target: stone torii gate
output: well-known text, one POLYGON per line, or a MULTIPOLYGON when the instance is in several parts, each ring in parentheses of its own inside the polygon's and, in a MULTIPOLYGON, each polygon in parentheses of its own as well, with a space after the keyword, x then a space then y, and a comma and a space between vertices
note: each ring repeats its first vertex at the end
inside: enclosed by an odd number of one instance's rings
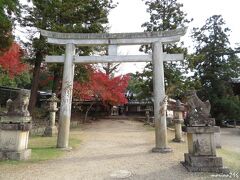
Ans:
POLYGON ((83 33, 64 33, 52 32, 44 30, 40 30, 42 36, 47 37, 47 42, 53 44, 62 45, 66 45, 65 55, 61 56, 46 56, 46 63, 64 63, 63 79, 62 83, 61 102, 60 111, 59 128, 57 144, 57 148, 69 148, 69 137, 71 113, 73 81, 74 77, 74 63, 105 63, 128 62, 153 62, 154 104, 155 133, 156 145, 153 149, 153 152, 168 152, 172 150, 167 145, 167 136, 166 113, 160 113, 160 107, 165 98, 164 72, 163 61, 178 61, 184 58, 182 54, 169 54, 163 53, 162 44, 178 42, 182 36, 186 33, 186 28, 181 28, 179 29, 166 31, 135 33, 116 33, 110 34, 106 33, 98 34, 93 33, 89 34, 83 33), (152 44, 153 50, 151 55, 117 55, 117 47, 121 45, 142 45, 144 44, 152 44), (108 45, 108 56, 75 56, 75 50, 76 46, 95 46, 98 45, 108 45))

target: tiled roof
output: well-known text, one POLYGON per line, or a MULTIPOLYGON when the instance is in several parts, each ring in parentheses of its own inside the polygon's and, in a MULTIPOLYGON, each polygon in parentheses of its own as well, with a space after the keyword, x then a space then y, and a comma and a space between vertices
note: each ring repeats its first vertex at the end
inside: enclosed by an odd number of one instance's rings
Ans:
POLYGON ((240 78, 231 78, 231 81, 234 83, 240 83, 240 78))

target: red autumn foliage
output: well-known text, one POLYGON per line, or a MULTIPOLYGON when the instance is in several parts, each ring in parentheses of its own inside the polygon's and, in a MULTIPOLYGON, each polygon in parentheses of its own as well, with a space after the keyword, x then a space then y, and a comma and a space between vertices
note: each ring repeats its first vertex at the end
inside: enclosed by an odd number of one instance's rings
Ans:
POLYGON ((9 50, 4 53, 0 58, 0 64, 1 68, 7 72, 12 79, 15 76, 20 74, 26 70, 27 66, 26 64, 21 63, 21 57, 23 54, 23 52, 21 48, 17 43, 13 43, 9 50))
POLYGON ((74 97, 79 98, 82 100, 100 100, 105 104, 118 105, 127 103, 127 100, 125 96, 125 91, 128 85, 128 84, 130 77, 129 75, 118 76, 112 78, 105 74, 101 72, 97 71, 93 72, 91 72, 89 81, 85 83, 74 82, 74 97))

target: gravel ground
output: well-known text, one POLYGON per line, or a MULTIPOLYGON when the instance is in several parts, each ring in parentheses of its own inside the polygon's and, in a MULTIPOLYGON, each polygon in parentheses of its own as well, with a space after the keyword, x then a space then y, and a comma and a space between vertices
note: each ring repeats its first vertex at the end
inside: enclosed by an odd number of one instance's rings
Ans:
MULTIPOLYGON (((124 179, 139 180, 175 180, 212 179, 211 174, 205 173, 188 173, 180 163, 183 159, 183 153, 187 151, 186 143, 178 144, 170 141, 173 137, 173 132, 169 131, 169 145, 173 150, 173 152, 166 154, 152 153, 151 150, 154 146, 154 131, 149 127, 144 126, 142 123, 128 120, 102 120, 97 122, 83 126, 81 131, 76 129, 72 131, 72 133, 81 135, 82 141, 80 147, 65 154, 66 155, 58 159, 43 162, 35 164, 29 164, 18 166, 14 165, 5 167, 6 166, 0 166, 0 179, 13 180, 17 180, 21 179, 26 180, 40 180, 44 179, 67 180, 106 180, 117 179, 118 176, 124 175, 129 177, 124 179)), ((220 178, 212 178, 216 180, 220 178)))
POLYGON ((240 152, 240 127, 236 128, 221 128, 221 143, 223 147, 232 151, 240 152))

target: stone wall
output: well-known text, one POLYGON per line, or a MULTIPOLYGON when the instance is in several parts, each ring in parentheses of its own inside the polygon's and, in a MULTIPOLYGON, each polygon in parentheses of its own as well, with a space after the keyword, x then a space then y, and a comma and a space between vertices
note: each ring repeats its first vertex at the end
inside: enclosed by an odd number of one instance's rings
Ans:
POLYGON ((0 86, 0 95, 1 93, 0 100, 0 107, 5 107, 6 103, 8 99, 15 99, 17 96, 20 89, 18 88, 12 88, 0 86))
MULTIPOLYGON (((37 125, 33 125, 32 129, 30 131, 30 136, 42 136, 44 133, 46 127, 47 126, 43 124, 39 124, 37 125)), ((70 125, 71 129, 72 128, 80 127, 81 125, 82 124, 78 121, 72 121, 70 125)))

